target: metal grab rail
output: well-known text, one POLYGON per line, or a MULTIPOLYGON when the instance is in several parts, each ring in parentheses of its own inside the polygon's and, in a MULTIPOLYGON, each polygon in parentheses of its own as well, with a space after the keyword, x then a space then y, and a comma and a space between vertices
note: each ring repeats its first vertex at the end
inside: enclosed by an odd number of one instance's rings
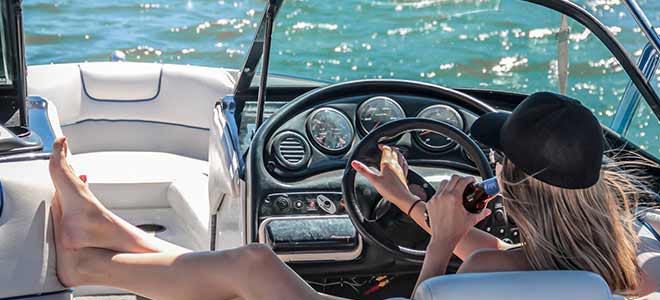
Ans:
MULTIPOLYGON (((620 134, 625 135, 631 123, 638 106, 641 99, 641 94, 631 80, 627 86, 617 109, 617 112, 611 124, 611 129, 620 134)), ((651 82, 660 58, 659 53, 651 43, 648 43, 643 49, 642 53, 638 61, 638 67, 642 72, 647 82, 651 82)))
POLYGON ((629 9, 632 16, 640 27, 642 31, 656 51, 660 54, 660 38, 656 32, 653 25, 643 10, 639 5, 636 0, 625 0, 626 5, 629 9))

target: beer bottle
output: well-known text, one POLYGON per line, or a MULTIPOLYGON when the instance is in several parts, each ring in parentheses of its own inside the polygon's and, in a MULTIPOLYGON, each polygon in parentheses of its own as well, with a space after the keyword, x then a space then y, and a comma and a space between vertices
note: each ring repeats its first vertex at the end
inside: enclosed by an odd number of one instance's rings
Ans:
POLYGON ((499 193, 499 187, 496 176, 478 183, 472 183, 467 186, 463 194, 463 204, 466 210, 471 213, 478 213, 485 208, 487 200, 492 197, 499 193))

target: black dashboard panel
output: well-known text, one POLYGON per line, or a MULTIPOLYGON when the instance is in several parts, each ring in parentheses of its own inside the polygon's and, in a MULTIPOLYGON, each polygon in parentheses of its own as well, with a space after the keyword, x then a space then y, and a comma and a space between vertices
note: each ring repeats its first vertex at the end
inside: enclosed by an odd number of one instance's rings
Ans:
MULTIPOLYGON (((367 133, 359 124, 358 111, 361 104, 374 97, 383 96, 393 99, 401 108, 406 117, 415 117, 424 110, 437 104, 453 108, 460 116, 464 131, 468 131, 469 127, 483 111, 484 104, 452 99, 443 95, 443 88, 414 82, 399 81, 359 83, 359 88, 340 91, 327 87, 316 90, 304 94, 282 106, 256 133, 248 152, 245 176, 246 182, 252 222, 249 226, 253 241, 260 240, 259 229, 264 221, 280 218, 344 216, 341 185, 343 171, 352 150, 367 133), (349 120, 354 133, 347 147, 338 151, 328 151, 319 145, 310 134, 307 122, 311 114, 321 108, 328 108, 338 112, 349 120), (322 195, 331 201, 336 209, 333 213, 319 209, 318 195, 322 195), (302 160, 302 165, 292 167, 282 163, 283 157, 297 163, 302 160), (309 93, 316 93, 316 98, 305 98, 309 93), (280 147, 281 140, 287 140, 285 147, 280 147)), ((299 274, 314 274, 315 267, 322 266, 331 273, 358 274, 392 271, 393 266, 400 272, 417 272, 420 264, 394 259, 384 250, 365 239, 359 256, 350 261, 336 261, 330 264, 326 261, 288 261, 299 274)), ((412 166, 441 171, 440 173, 455 172, 472 175, 479 175, 472 163, 459 147, 454 145, 443 149, 430 149, 421 145, 420 140, 412 134, 406 134, 394 141, 384 141, 400 148, 412 166)), ((503 237, 512 236, 514 232, 507 223, 505 214, 497 214, 499 219, 490 218, 483 228, 503 237), (500 221, 502 215, 506 220, 500 221)), ((461 261, 452 260, 449 271, 454 270, 461 261)), ((441 176, 435 171, 426 172, 424 176, 441 176)), ((499 98, 495 94, 485 93, 486 98, 499 98)), ((500 99, 503 103, 508 101, 507 93, 500 99)))
MULTIPOLYGON (((277 145, 275 139, 269 140, 264 155, 264 161, 267 169, 271 176, 284 181, 299 180, 314 175, 333 170, 343 169, 346 164, 346 160, 352 149, 366 133, 361 127, 357 116, 360 105, 369 99, 380 96, 386 96, 392 99, 402 107, 406 117, 415 117, 423 110, 434 105, 442 104, 453 108, 460 114, 463 127, 468 129, 477 117, 477 114, 446 100, 402 94, 368 94, 356 96, 337 99, 309 108, 293 117, 277 129, 274 136, 284 132, 290 132, 304 136, 306 144, 302 147, 310 147, 309 157, 306 165, 296 170, 292 170, 279 162, 275 154, 277 145), (307 128, 307 122, 311 114, 320 108, 329 108, 339 111, 350 120, 354 130, 353 139, 348 147, 342 151, 333 153, 326 151, 315 143, 307 128)), ((461 151, 455 147, 448 148, 441 151, 434 151, 422 146, 419 140, 410 136, 402 138, 400 145, 407 152, 407 158, 413 162, 417 160, 426 158, 430 155, 439 156, 446 156, 448 162, 458 162, 469 165, 461 151)))

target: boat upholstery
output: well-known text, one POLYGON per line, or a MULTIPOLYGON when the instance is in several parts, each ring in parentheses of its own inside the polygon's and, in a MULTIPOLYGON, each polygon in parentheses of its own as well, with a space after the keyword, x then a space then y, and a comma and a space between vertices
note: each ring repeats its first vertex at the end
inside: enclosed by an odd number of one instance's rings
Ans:
POLYGON ((609 300, 614 299, 607 284, 601 277, 593 273, 581 271, 535 271, 531 272, 508 272, 476 273, 449 275, 432 278, 421 283, 414 295, 414 300, 444 300, 448 299, 457 300, 467 299, 512 300, 527 300, 531 299, 538 300, 573 299, 590 300, 609 300))
MULTIPOLYGON (((650 277, 655 279, 656 283, 660 285, 660 243, 656 236, 660 231, 657 230, 660 229, 660 210, 656 209, 642 211, 639 216, 649 227, 643 225, 638 227, 638 234, 639 242, 637 259, 640 266, 650 277)), ((660 289, 646 298, 648 299, 660 299, 660 289)))
MULTIPOLYGON (((209 174, 208 151, 214 104, 223 97, 233 91, 237 71, 217 68, 163 64, 118 62, 91 63, 32 66, 28 68, 28 94, 36 99, 41 96, 58 115, 48 119, 56 136, 67 135, 71 153, 69 161, 78 174, 87 174, 89 186, 102 203, 118 215, 134 225, 161 225, 165 231, 153 232, 158 237, 193 250, 208 250, 210 246, 209 220, 212 214, 208 197, 209 174)), ((76 294, 126 293, 118 290, 83 287, 76 290, 76 294)), ((35 172, 48 174, 46 168, 35 172)), ((49 180, 43 184, 51 185, 49 180)))
MULTIPOLYGON (((106 206, 135 225, 153 222, 168 229, 158 236, 188 248, 202 250, 210 248, 209 221, 211 213, 208 194, 208 151, 214 104, 224 96, 232 92, 237 71, 225 69, 164 64, 120 62, 96 62, 92 63, 29 66, 28 94, 43 96, 56 106, 63 134, 67 136, 72 155, 70 160, 77 172, 88 176, 91 189, 106 206)), ((213 212, 217 210, 218 203, 213 203, 213 212)))
POLYGON ((4 163, 0 171, 0 190, 3 206, 2 215, 0 215, 0 267, 0 299, 11 297, 51 293, 53 297, 64 296, 68 293, 66 288, 61 285, 56 276, 56 268, 55 251, 49 215, 50 209, 50 202, 54 191, 47 170, 47 160, 38 160, 36 161, 4 163))
MULTIPOLYGON (((452 299, 480 299, 501 300, 532 299, 538 300, 551 299, 624 299, 617 295, 612 295, 605 281, 599 276, 593 273, 578 271, 536 271, 532 272, 508 272, 464 274, 441 276, 424 281, 417 290, 414 299, 419 300, 452 299), (515 292, 503 287, 509 287, 511 283, 515 283, 515 292)), ((660 281, 660 243, 655 237, 651 229, 645 226, 638 226, 639 247, 638 252, 638 261, 643 270, 652 278, 660 281)), ((647 210, 640 216, 649 224, 660 220, 660 210, 647 210)), ((645 299, 660 299, 660 293, 656 292, 645 297, 645 299)))
POLYGON ((28 70, 28 95, 44 97, 56 105, 64 134, 69 137, 71 149, 74 154, 101 151, 161 151, 206 160, 208 153, 208 133, 213 113, 213 104, 232 91, 235 83, 236 71, 226 69, 164 64, 117 62, 96 62, 92 63, 31 66, 28 70))
POLYGON ((99 101, 148 101, 154 99, 158 96, 160 91, 163 65, 157 64, 110 64, 106 63, 102 64, 87 64, 79 64, 81 81, 84 93, 91 99, 99 101), (131 72, 126 72, 128 68, 131 72))
POLYGON ((70 162, 78 174, 86 174, 90 188, 105 206, 135 225, 154 224, 164 226, 167 230, 156 235, 161 238, 193 250, 206 250, 210 248, 209 220, 210 216, 208 192, 208 163, 205 161, 173 154, 160 152, 107 151, 80 154, 71 156, 70 162))

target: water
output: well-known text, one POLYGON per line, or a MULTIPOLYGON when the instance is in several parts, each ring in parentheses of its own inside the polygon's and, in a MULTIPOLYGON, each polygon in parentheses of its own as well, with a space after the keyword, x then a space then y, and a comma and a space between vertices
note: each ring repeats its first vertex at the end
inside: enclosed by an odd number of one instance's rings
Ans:
MULTIPOLYGON (((561 18, 554 12, 515 0, 343 0, 339 1, 289 0, 282 9, 275 32, 271 71, 332 81, 366 78, 398 78, 419 80, 456 87, 478 87, 523 92, 558 89, 557 62, 557 34, 561 18)), ((139 1, 75 1, 24 0, 27 64, 40 64, 91 61, 107 61, 111 52, 118 49, 126 52, 129 61, 158 62, 239 68, 243 62, 264 8, 262 0, 221 1, 165 0, 139 1)), ((571 30, 568 39, 570 70, 567 93, 583 101, 605 125, 610 124, 628 79, 616 62, 595 37, 574 22, 570 22, 571 30)), ((645 40, 620 0, 576 0, 610 28, 635 60, 645 40)), ((648 108, 641 107, 628 137, 660 155, 660 125, 650 117, 648 108)), ((660 25, 660 1, 639 1, 653 22, 660 25)))

